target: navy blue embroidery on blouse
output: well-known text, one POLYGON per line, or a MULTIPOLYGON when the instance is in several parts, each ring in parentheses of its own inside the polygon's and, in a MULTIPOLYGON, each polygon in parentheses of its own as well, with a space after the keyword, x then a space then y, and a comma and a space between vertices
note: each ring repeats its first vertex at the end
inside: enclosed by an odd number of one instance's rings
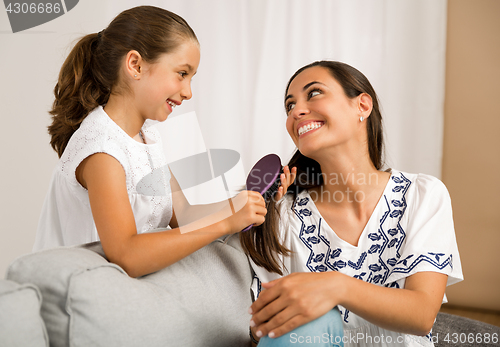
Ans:
POLYGON ((261 282, 258 276, 254 272, 254 278, 253 276, 254 281, 257 281, 257 297, 259 296, 262 289, 261 282))
MULTIPOLYGON (((311 272, 336 271, 349 267, 358 271, 353 277, 372 283, 384 285, 391 268, 397 263, 387 265, 381 256, 386 249, 395 249, 397 259, 401 258, 399 252, 406 235, 399 223, 406 208, 405 194, 412 182, 400 173, 399 177, 391 176, 394 186, 391 190, 395 193, 393 201, 389 202, 386 196, 383 197, 386 207, 380 222, 379 231, 368 233, 367 237, 372 243, 367 252, 363 252, 356 261, 341 258, 342 249, 338 248, 331 250, 329 241, 322 233, 321 225, 323 221, 322 217, 316 222, 309 207, 310 199, 306 197, 298 197, 291 208, 294 213, 301 222, 299 237, 304 244, 310 251, 306 266, 311 272), (371 262, 368 266, 369 272, 362 270, 363 263, 368 259, 370 254, 371 262), (386 220, 389 227, 386 227, 386 220)), ((349 310, 343 312, 344 319, 347 323, 349 310)))
POLYGON ((427 255, 423 254, 419 256, 409 265, 408 264, 409 259, 413 257, 413 254, 400 261, 396 264, 402 264, 404 267, 396 267, 391 271, 394 273, 408 273, 412 271, 417 265, 424 261, 428 262, 437 268, 442 269, 449 265, 452 270, 453 268, 452 259, 452 255, 446 258, 440 263, 440 257, 444 255, 443 253, 439 253, 439 254, 428 252, 427 255))
POLYGON ((348 265, 356 270, 359 270, 361 267, 363 263, 366 258, 367 254, 366 252, 363 252, 357 262, 358 263, 355 263, 349 260, 348 263, 348 265))
MULTIPOLYGON (((383 197, 387 208, 380 221, 380 226, 377 235, 383 239, 383 243, 372 246, 380 246, 378 261, 380 266, 375 266, 378 264, 373 264, 369 267, 372 272, 377 272, 384 269, 384 272, 376 275, 371 278, 371 283, 381 284, 385 283, 390 274, 390 270, 401 256, 400 250, 406 238, 406 234, 400 223, 407 206, 406 199, 406 194, 412 182, 401 173, 399 177, 395 176, 391 176, 392 181, 396 184, 392 189, 392 193, 400 193, 394 194, 394 198, 389 203, 387 196, 383 197), (395 257, 388 259, 386 264, 382 256, 386 250, 389 250, 388 254, 393 247, 395 250, 395 257), (393 225, 396 220, 396 226, 393 225)), ((373 235, 371 240, 374 241, 373 235)))
MULTIPOLYGON (((290 208, 301 223, 299 237, 302 242, 310 251, 309 256, 305 265, 312 272, 337 271, 346 272, 341 269, 352 269, 347 271, 354 277, 366 282, 393 288, 399 288, 398 282, 385 283, 392 273, 409 273, 419 264, 425 261, 440 269, 452 264, 452 257, 441 253, 429 253, 416 256, 412 254, 401 260, 401 251, 406 239, 406 233, 400 223, 407 206, 406 195, 412 183, 403 173, 392 174, 388 185, 392 192, 384 195, 381 201, 383 211, 376 230, 367 230, 366 237, 369 241, 368 250, 361 253, 358 259, 350 259, 343 257, 341 248, 331 248, 329 240, 321 228, 323 220, 320 216, 313 216, 312 209, 309 205, 312 201, 307 197, 298 197, 290 208)), ((340 311, 345 322, 348 322, 349 310, 345 309, 340 311)))

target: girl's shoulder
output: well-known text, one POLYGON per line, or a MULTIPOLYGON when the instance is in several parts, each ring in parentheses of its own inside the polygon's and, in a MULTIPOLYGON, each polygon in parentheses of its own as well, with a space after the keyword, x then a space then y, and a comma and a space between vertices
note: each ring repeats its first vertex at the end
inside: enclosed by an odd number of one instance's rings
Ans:
POLYGON ((157 126, 156 126, 158 122, 156 121, 146 120, 143 127, 142 126, 142 131, 151 142, 157 144, 161 144, 162 142, 162 138, 157 126))
POLYGON ((91 155, 97 153, 106 153, 111 155, 117 159, 123 166, 126 162, 126 158, 124 146, 126 139, 124 131, 108 117, 100 105, 97 108, 90 112, 88 116, 83 120, 79 127, 72 135, 59 161, 63 173, 73 176, 77 166, 86 158, 91 155))
POLYGON ((114 125, 121 130, 107 115, 103 110, 102 106, 98 106, 86 116, 78 128, 73 134, 68 144, 68 147, 77 144, 81 146, 85 144, 95 146, 120 134, 120 132, 112 125, 114 125), (116 133, 113 135, 109 133, 116 133))

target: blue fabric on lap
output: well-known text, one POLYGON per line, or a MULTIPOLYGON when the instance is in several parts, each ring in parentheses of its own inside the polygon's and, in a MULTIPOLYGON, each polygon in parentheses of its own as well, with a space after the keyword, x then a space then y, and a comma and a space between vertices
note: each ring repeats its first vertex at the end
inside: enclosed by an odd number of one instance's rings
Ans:
POLYGON ((319 347, 329 347, 336 346, 343 347, 343 326, 341 316, 337 308, 335 308, 315 320, 301 326, 293 330, 289 333, 274 339, 267 336, 260 339, 258 347, 277 347, 303 345, 319 347))

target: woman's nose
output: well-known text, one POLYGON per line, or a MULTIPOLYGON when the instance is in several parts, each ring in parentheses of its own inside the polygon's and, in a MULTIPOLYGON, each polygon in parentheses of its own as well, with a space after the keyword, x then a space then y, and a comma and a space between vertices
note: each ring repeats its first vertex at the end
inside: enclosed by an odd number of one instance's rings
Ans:
POLYGON ((307 103, 297 101, 297 102, 292 110, 292 116, 297 119, 302 117, 306 115, 310 112, 307 106, 307 103))

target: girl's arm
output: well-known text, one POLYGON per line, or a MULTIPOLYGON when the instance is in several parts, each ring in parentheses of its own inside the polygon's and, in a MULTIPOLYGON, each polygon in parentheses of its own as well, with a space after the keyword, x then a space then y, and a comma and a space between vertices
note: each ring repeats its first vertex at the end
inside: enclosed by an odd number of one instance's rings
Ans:
POLYGON ((224 235, 240 231, 250 224, 262 224, 266 213, 265 205, 262 196, 255 192, 244 192, 234 199, 235 215, 229 208, 220 211, 218 215, 212 215, 183 227, 182 232, 179 228, 153 233, 137 234, 135 222, 126 187, 126 177, 122 166, 115 158, 103 153, 97 153, 84 160, 77 169, 76 173, 78 181, 88 189, 89 199, 95 224, 105 253, 109 261, 118 264, 132 277, 136 277, 154 272, 174 263, 224 235))
MULTIPOLYGON (((231 200, 225 200, 220 202, 208 204, 204 204, 190 205, 181 188, 171 171, 170 187, 171 185, 172 201, 173 205, 172 212, 172 217, 169 225, 172 228, 178 228, 199 220, 218 212, 225 208, 228 208, 232 202, 231 200)), ((229 216, 221 216, 223 219, 229 216)))
POLYGON ((295 273, 262 285, 267 290, 261 291, 259 298, 251 305, 253 327, 257 335, 265 336, 271 332, 271 336, 278 337, 298 327, 323 315, 336 306, 340 305, 376 325, 385 329, 422 336, 428 334, 431 329, 442 302, 447 280, 447 275, 434 272, 420 272, 406 278, 404 289, 382 287, 336 272, 325 272, 321 273, 295 273))
MULTIPOLYGON (((189 223, 199 220, 209 215, 219 212, 221 209, 230 207, 232 200, 223 201, 216 203, 208 204, 190 205, 177 181, 172 172, 170 182, 172 194, 173 208, 170 224, 171 228, 177 228, 189 223)), ((295 166, 291 171, 288 166, 284 166, 283 172, 280 176, 281 184, 278 189, 274 198, 277 201, 281 199, 290 185, 294 182, 296 175, 296 170, 295 166)), ((225 218, 228 216, 220 216, 225 218)))

